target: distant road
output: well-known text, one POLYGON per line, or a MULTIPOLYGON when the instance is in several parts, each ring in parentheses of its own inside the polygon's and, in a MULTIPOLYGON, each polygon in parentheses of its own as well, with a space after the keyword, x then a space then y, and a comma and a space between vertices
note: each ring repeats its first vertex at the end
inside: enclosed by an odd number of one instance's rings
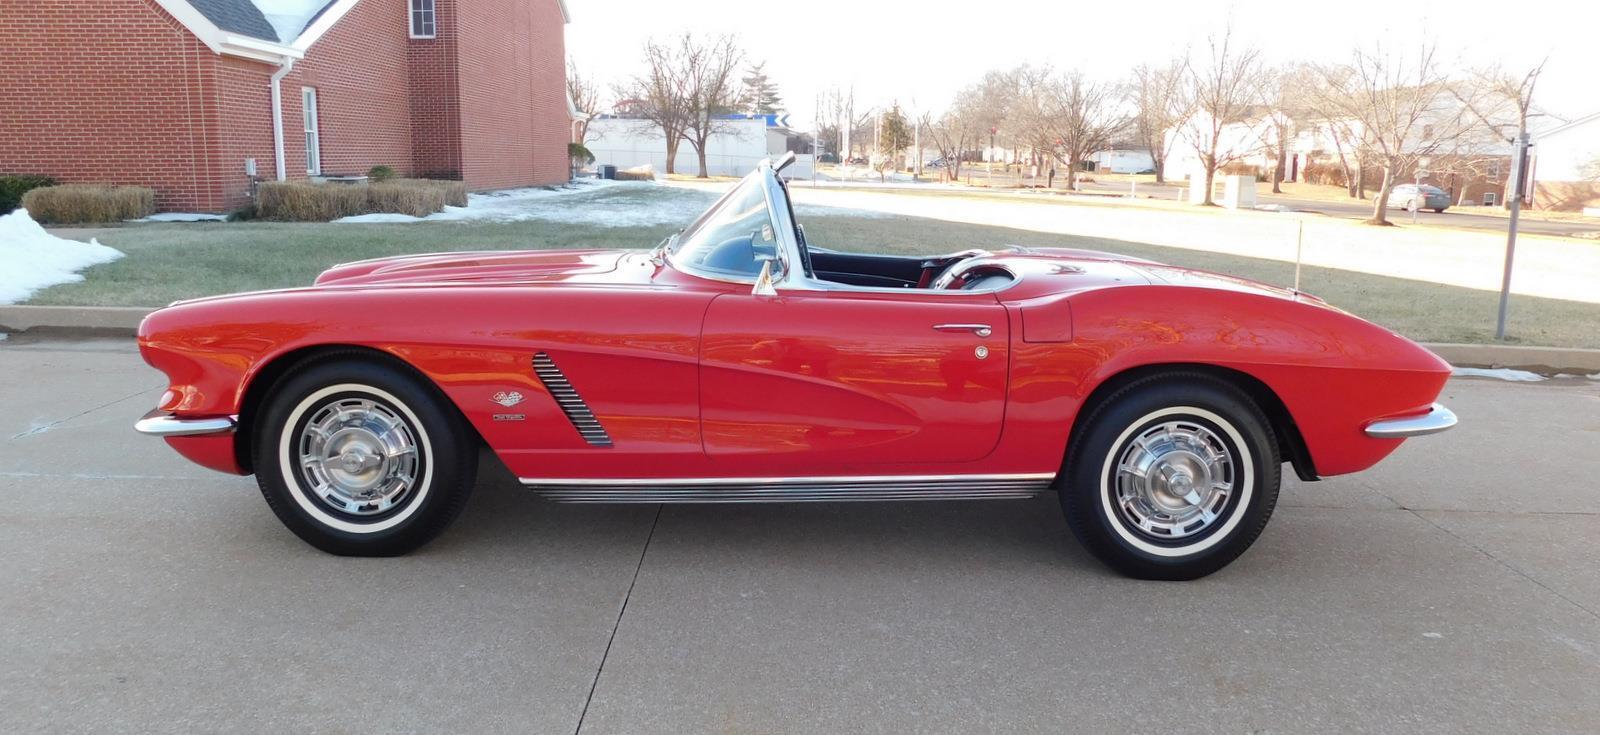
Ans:
MULTIPOLYGON (((1295 198, 1258 191, 1258 199, 1264 203, 1282 204, 1301 211, 1314 212, 1346 219, 1365 219, 1371 216, 1371 200, 1339 202, 1295 198)), ((1505 232, 1508 225, 1507 217, 1471 213, 1471 208, 1461 209, 1448 209, 1445 213, 1420 212, 1419 223, 1501 232, 1505 232)), ((1569 236, 1583 232, 1600 231, 1600 221, 1584 222, 1548 221, 1524 218, 1519 221, 1519 233, 1569 236)), ((1141 184, 1137 187, 1139 195, 1167 199, 1177 199, 1180 187, 1173 185, 1141 184)), ((1081 189, 1085 191, 1112 193, 1126 193, 1129 188, 1126 184, 1093 182, 1081 184, 1081 189)), ((1395 207, 1390 212, 1391 220, 1402 224, 1410 222, 1411 213, 1395 207)))

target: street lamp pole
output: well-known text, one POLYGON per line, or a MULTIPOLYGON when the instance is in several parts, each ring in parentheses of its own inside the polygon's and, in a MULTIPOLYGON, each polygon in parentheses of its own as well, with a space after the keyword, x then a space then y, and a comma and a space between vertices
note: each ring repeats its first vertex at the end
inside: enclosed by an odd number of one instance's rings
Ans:
POLYGON ((1521 204, 1525 193, 1528 151, 1530 145, 1528 132, 1523 131, 1513 140, 1514 146, 1512 169, 1511 204, 1501 292, 1499 303, 1496 332, 1496 340, 1503 341, 1505 337, 1510 287, 1521 204))

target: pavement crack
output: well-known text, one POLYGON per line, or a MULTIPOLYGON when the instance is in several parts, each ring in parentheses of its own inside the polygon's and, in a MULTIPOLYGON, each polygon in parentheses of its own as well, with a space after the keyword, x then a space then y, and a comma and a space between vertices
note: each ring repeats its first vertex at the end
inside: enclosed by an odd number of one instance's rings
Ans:
POLYGON ((1508 570, 1582 611, 1595 619, 1600 620, 1600 613, 1565 595, 1489 551, 1427 517, 1418 511, 1407 509, 1412 515, 1478 552, 1508 570))
POLYGON ((665 505, 658 505, 657 510, 643 546, 632 578, 622 601, 600 661, 592 681, 585 703, 574 731, 574 735, 580 733, 614 641, 640 573, 647 553, 665 505))
POLYGON ((14 440, 46 433, 63 424, 74 419, 152 391, 157 388, 152 388, 141 390, 106 402, 66 417, 39 425, 13 435, 8 440, 14 440))

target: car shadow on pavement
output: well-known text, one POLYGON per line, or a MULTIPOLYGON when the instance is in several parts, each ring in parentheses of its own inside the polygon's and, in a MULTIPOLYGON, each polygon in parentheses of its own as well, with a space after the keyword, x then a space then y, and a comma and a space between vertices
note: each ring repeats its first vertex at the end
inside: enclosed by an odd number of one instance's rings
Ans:
MULTIPOLYGON (((669 545, 680 552, 753 556, 780 552, 788 564, 810 557, 836 565, 844 554, 857 563, 871 565, 892 560, 918 559, 920 563, 937 563, 942 556, 952 561, 971 561, 974 554, 1008 563, 1057 565, 1099 573, 1104 569, 1077 546, 1066 526, 1053 491, 1025 500, 830 503, 670 504, 663 507, 653 535, 652 550, 669 545)), ((550 502, 522 486, 500 463, 485 455, 473 496, 461 518, 439 539, 414 554, 472 554, 479 549, 517 544, 532 534, 581 535, 588 542, 604 542, 594 534, 605 534, 619 545, 638 545, 645 539, 637 534, 636 520, 656 517, 657 504, 575 504, 550 502)), ((541 545, 557 541, 546 537, 541 545)))

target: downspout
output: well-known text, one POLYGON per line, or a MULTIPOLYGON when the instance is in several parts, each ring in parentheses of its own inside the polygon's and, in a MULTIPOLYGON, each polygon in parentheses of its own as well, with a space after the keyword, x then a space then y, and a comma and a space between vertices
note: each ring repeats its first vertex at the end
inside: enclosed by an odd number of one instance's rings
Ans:
POLYGON ((286 181, 286 167, 282 107, 281 80, 293 69, 294 59, 286 57, 280 69, 272 75, 270 81, 276 181, 286 181))

